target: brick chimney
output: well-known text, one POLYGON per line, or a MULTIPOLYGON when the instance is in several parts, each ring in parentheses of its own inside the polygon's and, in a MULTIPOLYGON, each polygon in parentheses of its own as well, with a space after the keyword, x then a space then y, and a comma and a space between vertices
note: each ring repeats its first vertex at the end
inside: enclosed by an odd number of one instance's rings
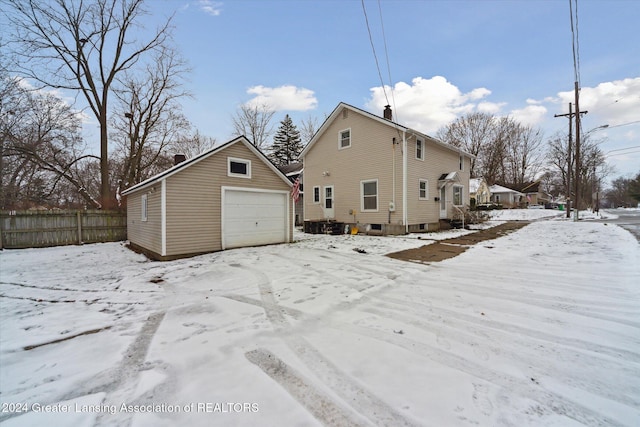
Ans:
POLYGON ((390 105, 386 105, 383 113, 383 117, 388 120, 391 121, 392 119, 392 111, 390 105))
POLYGON ((182 154, 177 154, 175 155, 174 156, 174 166, 185 161, 186 160, 186 156, 182 154))

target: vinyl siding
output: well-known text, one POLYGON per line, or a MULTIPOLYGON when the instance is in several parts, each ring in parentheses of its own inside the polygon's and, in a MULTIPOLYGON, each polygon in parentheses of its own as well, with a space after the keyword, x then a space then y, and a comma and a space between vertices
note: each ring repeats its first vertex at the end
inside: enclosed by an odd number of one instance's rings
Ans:
MULTIPOLYGON (((456 171, 460 179, 459 184, 463 186, 463 201, 466 206, 469 199, 468 187, 470 162, 469 158, 465 158, 464 170, 460 172, 459 163, 459 153, 443 147, 427 139, 425 146, 424 161, 415 160, 415 138, 411 138, 408 151, 410 155, 408 162, 408 224, 437 223, 439 219, 439 203, 435 201, 435 197, 439 197, 438 179, 441 175, 456 171), (419 200, 419 179, 428 179, 428 200, 419 200)), ((451 217, 451 213, 453 197, 451 186, 447 186, 447 203, 448 217, 451 217)))
MULTIPOLYGON (((402 224, 403 165, 402 160, 402 132, 355 111, 348 110, 347 118, 340 111, 304 157, 305 188, 307 192, 304 208, 305 221, 325 220, 323 208, 324 186, 334 185, 334 197, 335 221, 368 224, 402 224), (361 212, 361 198, 360 181, 378 179, 378 212, 361 212), (338 149, 339 131, 351 128, 351 148, 338 149), (321 204, 313 204, 313 186, 321 187, 321 204), (395 201, 395 212, 389 212, 390 201, 395 201), (356 216, 348 215, 351 209, 357 210, 356 216), (394 174, 395 178, 395 198, 393 192, 394 174), (393 145, 393 137, 398 144, 393 145)), ((465 158, 464 172, 459 170, 459 152, 441 146, 427 138, 423 138, 423 160, 416 159, 416 136, 407 132, 407 199, 408 225, 438 223, 440 217, 439 204, 434 198, 439 196, 438 179, 442 174, 454 171, 458 172, 463 190, 463 201, 468 201, 468 186, 470 159, 465 158), (428 180, 428 200, 419 200, 419 179, 428 180)), ((452 207, 452 191, 449 185, 447 192, 448 210, 452 207)))
POLYGON ((305 156, 304 163, 304 174, 306 194, 304 209, 305 220, 321 220, 325 218, 323 207, 325 186, 334 185, 334 200, 335 220, 340 222, 379 223, 402 224, 402 170, 401 135, 392 128, 372 120, 350 109, 346 119, 340 113, 305 156), (361 180, 378 180, 378 212, 362 212, 361 201, 361 180), (347 128, 351 128, 351 148, 338 149, 339 132, 347 128), (395 204, 396 210, 389 215, 389 202, 393 201, 393 163, 395 158, 396 183, 395 204), (313 186, 321 186, 321 204, 313 204, 313 186), (393 140, 394 136, 398 143, 394 149, 393 140), (355 216, 349 214, 350 209, 355 211, 355 216), (328 171, 328 177, 322 174, 328 171))
POLYGON ((133 244, 159 254, 162 252, 161 231, 161 182, 159 182, 152 187, 127 195, 127 238, 133 244), (142 194, 147 194, 147 221, 141 221, 142 194))
MULTIPOLYGON (((230 186, 289 191, 290 187, 257 156, 241 143, 236 143, 211 156, 192 165, 167 178, 167 217, 166 224, 167 246, 167 256, 191 253, 209 252, 221 250, 221 186, 230 186), (251 179, 227 176, 227 157, 251 160, 251 179)), ((290 216, 289 236, 292 236, 293 204, 289 202, 290 216)))

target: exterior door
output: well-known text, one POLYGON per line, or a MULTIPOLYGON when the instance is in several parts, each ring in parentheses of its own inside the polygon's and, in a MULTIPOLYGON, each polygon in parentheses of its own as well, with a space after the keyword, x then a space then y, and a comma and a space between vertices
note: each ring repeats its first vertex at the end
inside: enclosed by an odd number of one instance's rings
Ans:
POLYGON ((334 186, 324 186, 324 198, 323 203, 324 203, 323 207, 324 215, 325 219, 335 219, 335 211, 334 200, 335 196, 334 191, 334 186))
POLYGON ((447 217, 447 213, 446 192, 446 185, 443 185, 441 189, 440 190, 440 200, 439 204, 440 216, 441 219, 446 219, 447 217))
POLYGON ((288 234, 288 193, 282 192, 240 190, 228 188, 223 190, 223 206, 222 219, 223 249, 263 245, 286 242, 288 234))

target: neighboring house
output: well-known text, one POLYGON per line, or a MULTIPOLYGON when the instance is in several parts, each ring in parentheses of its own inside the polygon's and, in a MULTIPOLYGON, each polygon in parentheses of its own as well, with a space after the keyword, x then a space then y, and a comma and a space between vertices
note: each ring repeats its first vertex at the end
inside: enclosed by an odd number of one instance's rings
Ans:
POLYGON ((541 181, 539 179, 538 181, 530 182, 517 186, 511 186, 525 195, 525 199, 528 205, 543 205, 552 202, 552 197, 540 190, 541 185, 541 181))
POLYGON ((127 199, 127 216, 128 238, 133 248, 140 250, 155 259, 165 260, 239 247, 271 244, 292 241, 292 218, 293 204, 290 196, 291 182, 252 144, 244 137, 240 137, 183 162, 123 192, 127 199))
POLYGON ((302 225, 304 216, 304 209, 303 166, 303 162, 294 162, 288 165, 279 167, 279 169, 293 184, 297 178, 299 181, 299 196, 298 200, 295 204, 294 212, 295 220, 295 225, 302 225))
POLYGON ((523 204, 525 199, 525 195, 518 191, 495 184, 495 185, 490 186, 491 198, 491 202, 501 205, 506 208, 512 208, 519 207, 523 204))
POLYGON ((469 190, 470 200, 474 201, 470 203, 475 206, 482 205, 488 205, 491 201, 491 193, 490 188, 484 178, 473 178, 469 180, 469 190))
POLYGON ((362 231, 378 234, 398 234, 439 229, 441 220, 452 220, 462 213, 469 201, 469 175, 471 155, 420 132, 393 122, 389 105, 381 117, 341 102, 323 124, 301 154, 304 165, 305 190, 304 213, 305 224, 322 221, 332 221, 358 227, 362 231))

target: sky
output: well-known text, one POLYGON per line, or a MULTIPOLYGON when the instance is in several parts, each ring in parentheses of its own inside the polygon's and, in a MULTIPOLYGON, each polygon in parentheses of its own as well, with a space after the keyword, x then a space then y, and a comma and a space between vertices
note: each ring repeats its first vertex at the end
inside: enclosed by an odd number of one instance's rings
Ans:
MULTIPOLYGON (((553 116, 568 113, 568 104, 574 101, 574 68, 570 0, 261 0, 156 0, 146 3, 149 13, 143 24, 150 31, 173 14, 174 42, 192 69, 184 85, 194 96, 182 101, 186 116, 201 133, 224 143, 233 137, 232 117, 243 103, 268 105, 275 110, 274 128, 288 113, 299 127, 303 119, 316 118, 319 125, 341 101, 382 116, 383 105, 391 104, 397 122, 431 135, 460 116, 477 111, 513 117, 524 124, 539 127, 547 138, 559 132, 568 133, 568 118, 553 116)), ((580 92, 580 110, 589 112, 583 116, 582 131, 600 139, 609 163, 615 167, 614 177, 640 173, 640 34, 637 30, 640 0, 577 0, 577 20, 574 24, 580 92)), ((99 135, 97 129, 90 133, 97 142, 99 135)))

